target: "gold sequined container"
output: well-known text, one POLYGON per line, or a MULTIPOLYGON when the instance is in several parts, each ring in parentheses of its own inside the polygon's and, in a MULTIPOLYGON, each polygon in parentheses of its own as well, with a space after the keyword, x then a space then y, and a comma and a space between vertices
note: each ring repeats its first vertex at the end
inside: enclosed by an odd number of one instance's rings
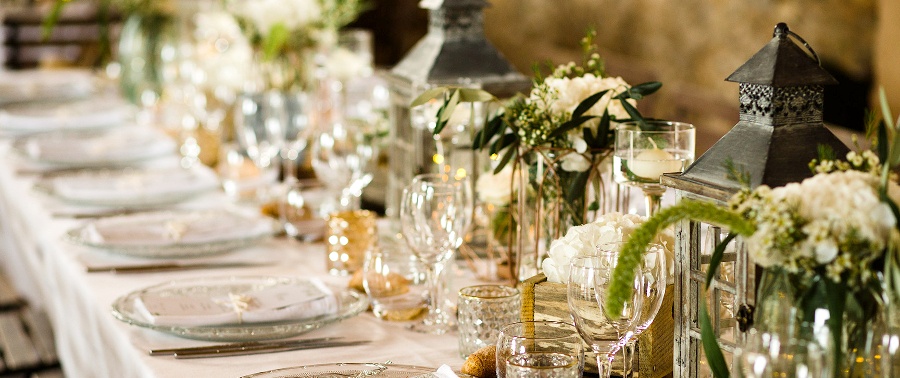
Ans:
POLYGON ((339 275, 351 274, 363 267, 367 251, 377 246, 377 234, 376 217, 374 213, 366 210, 352 210, 336 212, 330 215, 326 221, 325 240, 327 256, 326 266, 330 274, 339 275))

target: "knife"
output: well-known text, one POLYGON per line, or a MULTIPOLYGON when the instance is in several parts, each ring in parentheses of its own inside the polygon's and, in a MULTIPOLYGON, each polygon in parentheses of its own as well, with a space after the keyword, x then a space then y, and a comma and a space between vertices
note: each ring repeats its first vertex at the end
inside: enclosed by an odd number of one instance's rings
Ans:
POLYGON ((156 272, 199 269, 221 268, 250 267, 272 265, 272 262, 245 262, 235 261, 233 262, 211 262, 189 263, 181 263, 177 262, 154 264, 130 265, 89 266, 86 269, 88 273, 103 272, 108 272, 118 274, 137 273, 156 272))
POLYGON ((256 341, 240 342, 192 347, 170 348, 151 349, 148 354, 152 356, 165 355, 174 355, 177 353, 184 353, 210 351, 239 350, 243 348, 265 346, 282 346, 301 345, 309 343, 319 343, 333 341, 341 339, 343 337, 323 337, 317 338, 272 341, 256 341))
POLYGON ((284 345, 262 345, 255 347, 248 347, 237 349, 214 350, 195 352, 176 352, 173 356, 177 359, 203 358, 206 357, 222 357, 246 355, 301 350, 353 346, 369 343, 371 341, 365 340, 360 340, 356 341, 333 341, 306 343, 291 345, 290 344, 284 345))

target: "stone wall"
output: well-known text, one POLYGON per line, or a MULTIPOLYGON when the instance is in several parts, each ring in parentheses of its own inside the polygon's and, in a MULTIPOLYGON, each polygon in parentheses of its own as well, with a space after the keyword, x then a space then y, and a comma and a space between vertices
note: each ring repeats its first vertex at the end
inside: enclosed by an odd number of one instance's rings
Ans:
MULTIPOLYGON (((728 76, 771 39, 774 26, 783 21, 812 46, 830 72, 849 84, 870 82, 873 76, 873 48, 877 24, 877 0, 554 0, 491 0, 492 6, 486 12, 486 32, 490 40, 523 72, 530 72, 533 62, 547 60, 557 63, 580 59, 578 42, 590 26, 596 28, 601 54, 606 58, 610 74, 623 77, 632 84, 654 78, 665 84, 653 103, 652 116, 693 122, 707 135, 701 142, 701 149, 731 128, 737 119, 738 84, 724 81, 728 76)), ((900 36, 882 37, 883 43, 896 45, 900 36)), ((864 102, 869 88, 863 85, 862 94, 854 96, 864 102)), ((894 4, 893 11, 898 12, 897 0, 880 0, 894 4)), ((832 101, 843 104, 850 100, 832 101)))

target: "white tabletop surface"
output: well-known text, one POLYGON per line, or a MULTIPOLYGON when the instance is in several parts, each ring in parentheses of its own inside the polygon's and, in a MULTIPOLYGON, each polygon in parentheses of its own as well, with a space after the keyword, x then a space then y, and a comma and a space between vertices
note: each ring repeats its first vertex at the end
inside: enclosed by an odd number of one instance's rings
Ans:
MULTIPOLYGON (((302 337, 341 336, 349 340, 372 340, 368 345, 340 348, 285 352, 233 357, 178 360, 171 357, 151 357, 146 353, 149 348, 196 346, 210 343, 185 339, 129 325, 115 319, 111 313, 111 303, 117 298, 139 289, 177 279, 237 275, 262 275, 318 277, 331 284, 345 285, 348 278, 331 276, 325 273, 324 245, 309 244, 278 238, 236 253, 248 255, 275 263, 267 266, 136 274, 86 273, 84 259, 102 257, 103 253, 74 245, 60 239, 66 231, 86 221, 52 216, 57 207, 46 196, 33 190, 35 176, 19 174, 22 165, 9 155, 9 140, 0 140, 0 257, 6 273, 31 304, 48 312, 55 330, 58 352, 67 377, 235 377, 267 370, 301 365, 337 362, 386 362, 437 368, 446 363, 458 371, 464 361, 458 355, 456 334, 437 336, 415 333, 404 328, 404 324, 380 321, 369 312, 306 334, 302 337)), ((473 282, 471 273, 458 267, 452 271, 451 282, 456 287, 473 282)), ((196 206, 225 202, 224 194, 216 192, 196 202, 196 206)))

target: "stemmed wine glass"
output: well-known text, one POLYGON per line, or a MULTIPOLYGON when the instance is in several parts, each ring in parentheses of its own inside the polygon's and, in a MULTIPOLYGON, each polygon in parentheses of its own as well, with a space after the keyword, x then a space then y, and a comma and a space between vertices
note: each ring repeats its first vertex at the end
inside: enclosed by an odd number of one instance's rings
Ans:
MULTIPOLYGON (((639 319, 634 331, 634 337, 629 340, 624 349, 626 366, 630 366, 633 355, 634 347, 638 337, 653 323, 662 305, 666 292, 668 270, 665 249, 661 244, 649 244, 643 256, 642 262, 639 268, 642 279, 639 291, 642 298, 642 304, 639 319)), ((620 252, 625 242, 604 243, 599 247, 600 251, 620 252)))
POLYGON ((295 162, 301 152, 306 149, 309 129, 309 112, 310 98, 306 93, 300 92, 264 91, 259 93, 248 93, 242 94, 237 107, 238 111, 236 119, 236 139, 259 169, 266 170, 274 166, 277 157, 281 156, 283 173, 286 182, 296 179, 295 162))
POLYGON ((360 125, 343 119, 339 119, 329 123, 315 134, 311 147, 312 167, 317 177, 334 193, 340 193, 337 204, 333 204, 334 209, 359 209, 362 190, 372 179, 372 174, 365 172, 366 167, 376 152, 374 143, 366 138, 366 134, 360 125))
POLYGON ((471 222, 473 203, 472 189, 468 179, 439 174, 417 176, 403 192, 400 211, 401 231, 416 257, 423 262, 427 270, 429 291, 428 314, 421 323, 413 325, 412 329, 419 332, 434 334, 442 334, 453 330, 453 323, 450 315, 443 307, 443 277, 445 264, 461 244, 471 222))
POLYGON ((681 172, 694 161, 695 149, 695 128, 691 124, 678 122, 646 120, 641 122, 628 122, 620 124, 616 129, 614 164, 614 174, 616 183, 640 187, 645 195, 648 216, 655 214, 659 209, 661 198, 666 188, 660 184, 660 176, 664 173, 681 172))
POLYGON ((641 275, 636 275, 634 288, 636 289, 631 299, 626 302, 621 313, 611 319, 604 311, 606 292, 618 259, 618 253, 609 251, 600 251, 594 256, 578 256, 572 259, 567 286, 568 307, 580 335, 589 344, 596 355, 600 378, 610 378, 612 360, 616 354, 634 335, 635 328, 640 318, 643 297, 639 293, 642 279, 641 275))

